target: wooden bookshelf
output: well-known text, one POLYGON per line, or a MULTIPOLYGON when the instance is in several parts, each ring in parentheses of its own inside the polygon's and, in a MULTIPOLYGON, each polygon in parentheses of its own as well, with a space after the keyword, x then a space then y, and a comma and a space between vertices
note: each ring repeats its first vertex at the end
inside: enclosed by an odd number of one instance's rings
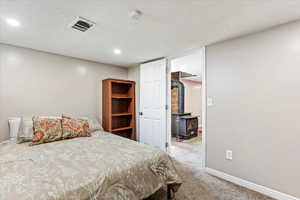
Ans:
POLYGON ((103 127, 105 131, 124 137, 134 140, 136 140, 136 130, 135 107, 135 83, 134 81, 115 79, 106 79, 102 81, 102 115, 103 127))

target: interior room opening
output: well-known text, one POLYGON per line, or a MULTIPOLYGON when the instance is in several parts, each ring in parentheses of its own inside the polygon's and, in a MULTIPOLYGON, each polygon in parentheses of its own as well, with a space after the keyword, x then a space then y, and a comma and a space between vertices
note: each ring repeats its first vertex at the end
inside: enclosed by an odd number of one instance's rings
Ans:
POLYGON ((202 75, 201 61, 203 57, 201 50, 194 53, 173 59, 170 61, 171 73, 170 87, 171 93, 171 127, 170 154, 179 160, 188 164, 193 165, 193 167, 201 167, 202 157, 201 159, 202 143, 202 75))

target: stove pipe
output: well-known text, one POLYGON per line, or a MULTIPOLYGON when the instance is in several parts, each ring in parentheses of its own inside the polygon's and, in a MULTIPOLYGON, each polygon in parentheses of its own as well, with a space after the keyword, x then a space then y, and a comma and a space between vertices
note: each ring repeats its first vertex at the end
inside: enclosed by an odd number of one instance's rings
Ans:
POLYGON ((179 114, 184 113, 184 99, 185 93, 184 84, 182 82, 173 80, 171 82, 171 89, 176 88, 178 88, 178 112, 179 114))

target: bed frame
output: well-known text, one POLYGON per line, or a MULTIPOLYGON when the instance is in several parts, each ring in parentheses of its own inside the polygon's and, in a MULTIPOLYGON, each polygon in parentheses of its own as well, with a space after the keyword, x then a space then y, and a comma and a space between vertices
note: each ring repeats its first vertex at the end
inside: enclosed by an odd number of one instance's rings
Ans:
POLYGON ((167 185, 167 200, 172 200, 173 199, 172 196, 172 190, 170 185, 167 185))

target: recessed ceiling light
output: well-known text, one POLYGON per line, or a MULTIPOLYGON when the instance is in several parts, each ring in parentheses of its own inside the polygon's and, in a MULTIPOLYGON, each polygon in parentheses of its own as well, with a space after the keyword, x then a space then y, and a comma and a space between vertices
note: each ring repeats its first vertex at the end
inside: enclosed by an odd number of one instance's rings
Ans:
POLYGON ((119 55, 123 52, 119 49, 115 49, 113 50, 114 54, 119 55))
POLYGON ((20 22, 16 20, 11 18, 7 18, 6 21, 6 23, 12 26, 16 27, 20 26, 20 22))

